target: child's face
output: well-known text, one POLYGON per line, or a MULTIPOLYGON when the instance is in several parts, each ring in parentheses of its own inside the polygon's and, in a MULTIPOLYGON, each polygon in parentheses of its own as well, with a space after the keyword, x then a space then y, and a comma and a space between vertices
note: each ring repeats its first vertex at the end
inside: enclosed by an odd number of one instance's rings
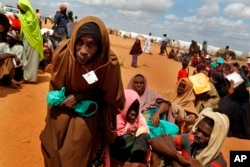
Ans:
POLYGON ((126 114, 126 118, 127 122, 132 123, 134 122, 137 117, 137 112, 136 111, 132 109, 133 110, 128 111, 127 116, 126 114))

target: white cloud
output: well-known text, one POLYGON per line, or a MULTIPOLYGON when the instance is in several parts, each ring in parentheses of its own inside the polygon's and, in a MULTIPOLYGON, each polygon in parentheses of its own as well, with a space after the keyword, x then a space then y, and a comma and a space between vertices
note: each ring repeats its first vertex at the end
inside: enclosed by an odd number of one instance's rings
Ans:
POLYGON ((247 42, 247 39, 250 35, 248 31, 248 27, 246 23, 241 20, 231 20, 221 17, 213 17, 204 19, 203 17, 199 17, 195 15, 188 17, 181 18, 174 15, 166 15, 164 23, 168 30, 168 33, 172 38, 185 40, 190 41, 193 39, 198 41, 196 42, 201 42, 206 39, 212 45, 220 47, 223 47, 227 45, 230 45, 236 48, 240 48, 242 43, 247 42))
POLYGON ((208 3, 205 4, 201 7, 197 9, 197 14, 200 16, 206 17, 210 17, 214 16, 218 14, 220 9, 218 4, 216 3, 210 3, 212 2, 208 3))
POLYGON ((118 10, 118 13, 126 17, 136 19, 141 19, 147 17, 149 17, 149 15, 144 12, 140 11, 132 11, 118 10))
POLYGON ((173 5, 173 4, 172 0, 159 0, 155 1, 149 0, 142 0, 144 1, 138 0, 78 0, 78 2, 81 2, 85 4, 92 5, 104 5, 119 8, 117 9, 123 10, 121 9, 128 10, 145 10, 153 12, 163 12, 172 7, 173 5))
POLYGON ((234 18, 240 18, 249 19, 250 17, 250 6, 247 6, 241 3, 232 3, 234 4, 230 4, 224 9, 224 13, 227 17, 234 18))

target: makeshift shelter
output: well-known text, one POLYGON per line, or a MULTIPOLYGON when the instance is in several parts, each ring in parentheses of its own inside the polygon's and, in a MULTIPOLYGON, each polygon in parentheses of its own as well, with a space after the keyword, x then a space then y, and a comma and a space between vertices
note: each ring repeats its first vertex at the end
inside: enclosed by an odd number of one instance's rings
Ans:
POLYGON ((145 37, 143 35, 139 34, 135 37, 140 40, 145 40, 145 37))

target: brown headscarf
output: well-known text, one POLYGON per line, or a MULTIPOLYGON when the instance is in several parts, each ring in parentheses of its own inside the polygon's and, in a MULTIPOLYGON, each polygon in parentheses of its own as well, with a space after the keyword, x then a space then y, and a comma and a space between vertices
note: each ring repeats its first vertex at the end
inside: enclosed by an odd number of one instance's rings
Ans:
POLYGON ((178 82, 176 86, 176 88, 172 95, 172 97, 170 101, 172 104, 172 106, 178 105, 181 108, 185 110, 185 112, 193 113, 194 114, 198 117, 198 114, 195 107, 194 103, 195 99, 195 95, 193 89, 193 85, 191 81, 187 78, 181 78, 178 82), (179 86, 179 85, 182 81, 183 80, 184 80, 186 84, 185 88, 184 89, 182 94, 180 95, 177 94, 177 90, 179 86))
MULTIPOLYGON (((58 47, 55 51, 52 62, 52 68, 50 84, 50 90, 59 90, 63 87, 65 87, 66 95, 75 94, 82 94, 86 100, 92 100, 96 102, 98 106, 97 113, 88 118, 81 117, 76 114, 73 109, 61 107, 52 107, 48 109, 48 113, 46 119, 46 125, 40 136, 42 144, 42 149, 46 165, 51 167, 58 166, 88 166, 95 157, 101 142, 101 134, 105 135, 102 139, 109 143, 113 142, 116 135, 116 116, 123 108, 125 100, 124 91, 121 76, 119 63, 117 57, 110 49, 110 44, 107 30, 104 24, 99 18, 92 16, 87 16, 76 23, 71 38, 60 42, 58 47), (88 62, 85 66, 78 63, 75 58, 75 42, 80 36, 84 32, 80 31, 88 23, 94 23, 99 29, 101 35, 97 42, 100 40, 100 44, 98 49, 98 53, 94 56, 93 60, 88 62), (86 80, 81 76, 93 70, 99 81, 89 85, 86 80)), ((91 32, 99 34, 95 29, 91 32)), ((99 38, 97 34, 96 38, 99 38)))

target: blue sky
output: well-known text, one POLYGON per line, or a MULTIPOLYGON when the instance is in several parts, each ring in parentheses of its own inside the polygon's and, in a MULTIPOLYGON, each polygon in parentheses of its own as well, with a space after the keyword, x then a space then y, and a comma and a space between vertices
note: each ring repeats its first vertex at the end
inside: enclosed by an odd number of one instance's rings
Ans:
MULTIPOLYGON (((150 32, 155 36, 161 37, 164 33, 168 34, 168 37, 172 39, 178 39, 186 41, 196 40, 198 43, 202 43, 202 41, 207 40, 209 45, 223 48, 227 45, 229 45, 230 49, 245 52, 250 50, 250 0, 166 0, 66 0, 62 1, 56 0, 30 0, 30 1, 34 8, 39 8, 43 16, 48 16, 52 14, 57 10, 60 3, 66 3, 68 7, 68 10, 72 10, 74 15, 77 15, 79 19, 87 15, 94 15, 100 17, 105 23, 107 27, 147 34, 150 32)), ((1 0, 1 3, 16 6, 17 0, 1 0)))

